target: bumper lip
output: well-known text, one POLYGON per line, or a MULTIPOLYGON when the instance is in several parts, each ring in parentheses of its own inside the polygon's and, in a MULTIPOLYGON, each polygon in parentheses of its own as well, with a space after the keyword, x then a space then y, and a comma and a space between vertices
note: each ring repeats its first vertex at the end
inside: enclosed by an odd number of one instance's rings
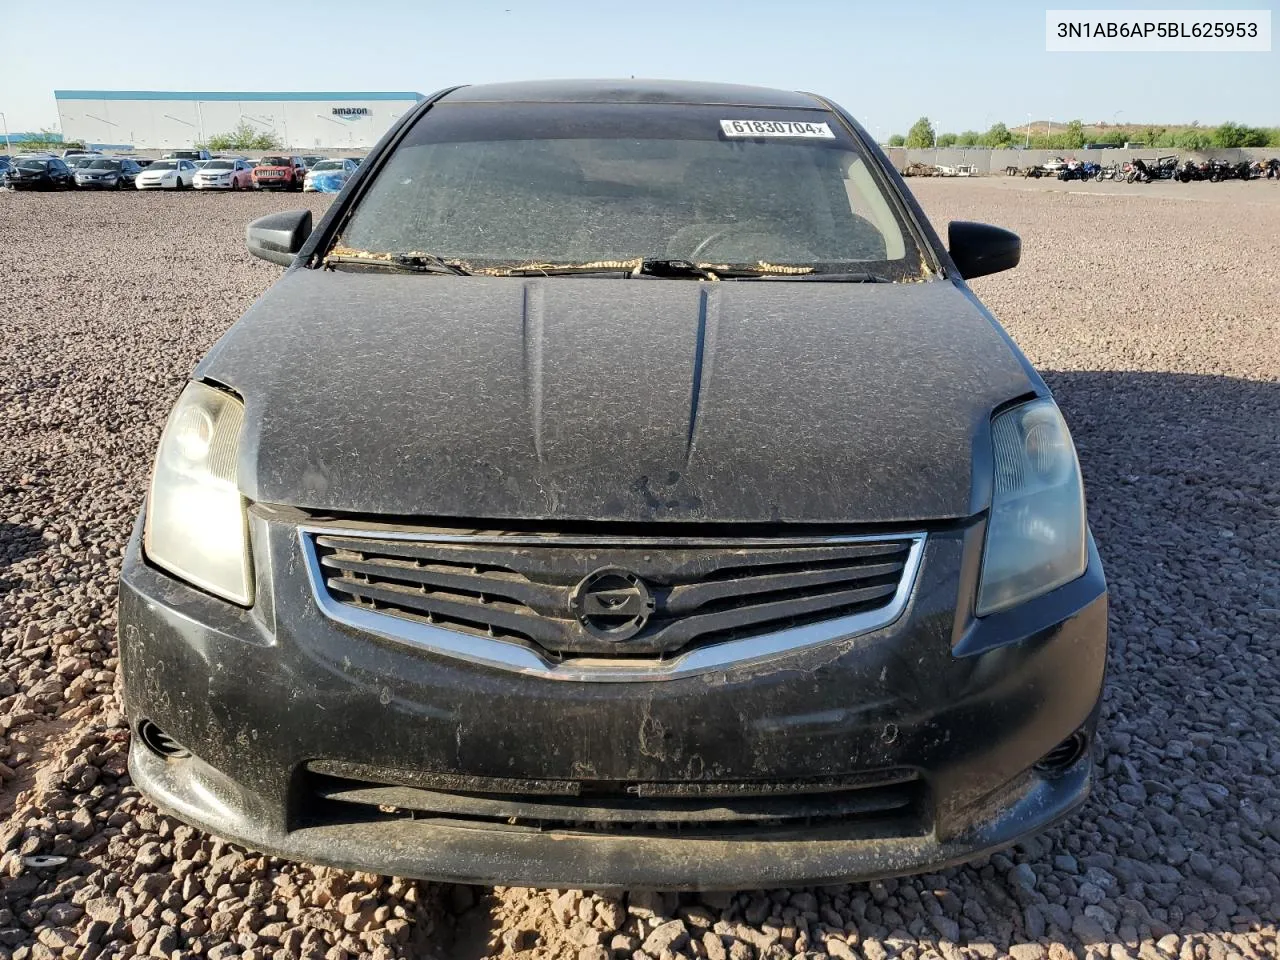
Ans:
POLYGON ((264 853, 306 863, 438 882, 564 889, 734 890, 855 882, 932 872, 974 860, 1041 832, 1066 817, 1086 801, 1091 788, 1092 762, 1087 755, 1059 778, 1045 779, 1033 775, 1018 799, 954 838, 942 839, 934 834, 866 839, 853 824, 846 835, 830 829, 807 836, 771 839, 767 834, 720 839, 524 832, 465 827, 426 820, 383 820, 303 826, 284 833, 241 811, 234 798, 239 786, 197 759, 166 760, 152 754, 134 737, 129 756, 129 771, 135 783, 161 810, 213 834, 264 853))
MULTIPOLYGON (((924 532, 791 539, 798 543, 844 543, 898 541, 911 544, 897 588, 889 603, 882 608, 800 627, 794 627, 695 649, 668 660, 645 660, 634 664, 578 657, 555 664, 529 648, 503 640, 482 638, 392 616, 362 610, 334 600, 326 590, 314 542, 315 535, 370 537, 438 542, 544 542, 546 538, 509 536, 499 539, 471 536, 385 533, 367 529, 300 526, 298 530, 299 548, 303 557, 312 598, 321 612, 335 623, 400 644, 486 666, 551 680, 578 682, 644 682, 679 679, 728 668, 752 665, 811 647, 844 641, 891 626, 903 616, 915 589, 927 536, 924 532)), ((790 541, 786 537, 764 541, 772 547, 790 541)), ((732 542, 736 546, 751 545, 754 541, 741 538, 732 542)), ((569 543, 573 540, 559 537, 557 543, 569 543)))

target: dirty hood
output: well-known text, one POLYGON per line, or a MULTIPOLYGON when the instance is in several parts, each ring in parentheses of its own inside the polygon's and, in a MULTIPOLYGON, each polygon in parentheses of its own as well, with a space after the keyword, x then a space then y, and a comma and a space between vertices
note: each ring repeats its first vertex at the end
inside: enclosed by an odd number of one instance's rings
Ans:
POLYGON ((247 402, 239 481, 249 499, 321 511, 420 518, 721 522, 895 523, 967 516, 982 508, 985 484, 974 484, 973 450, 984 443, 992 407, 1033 389, 1022 361, 989 319, 957 288, 946 282, 893 285, 568 278, 514 279, 295 270, 282 277, 217 344, 196 374, 234 389, 247 402))

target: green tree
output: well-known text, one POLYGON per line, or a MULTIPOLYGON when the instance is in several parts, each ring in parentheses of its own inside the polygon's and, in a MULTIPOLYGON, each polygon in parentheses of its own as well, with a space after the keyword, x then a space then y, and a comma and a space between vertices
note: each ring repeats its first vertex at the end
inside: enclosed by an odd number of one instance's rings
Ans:
POLYGON ((889 137, 888 144, 891 147, 903 147, 905 144, 905 137, 901 134, 894 134, 889 137))
POLYGON ((921 117, 910 129, 906 137, 905 143, 908 148, 925 148, 934 146, 935 138, 935 131, 927 117, 921 117))
POLYGON ((1197 151, 1203 151, 1212 147, 1213 141, 1211 134, 1205 130, 1195 129, 1187 129, 1175 135, 1175 145, 1178 149, 1197 151))
POLYGON ((981 135, 977 132, 972 130, 968 130, 961 133, 957 136, 956 145, 963 147, 970 147, 978 145, 981 141, 981 135))
POLYGON ((1082 121, 1077 119, 1069 122, 1065 133, 1063 146, 1067 149, 1076 150, 1080 149, 1084 146, 1085 140, 1082 121))
POLYGON ((993 148, 1008 148, 1013 142, 1013 136, 1004 123, 996 122, 981 138, 982 145, 993 148))
POLYGON ((1218 146, 1227 147, 1249 147, 1266 146, 1269 138, 1266 130, 1227 122, 1218 127, 1214 135, 1215 142, 1218 146))
POLYGON ((1270 141, 1270 134, 1268 130, 1261 128, 1246 128, 1246 132, 1244 138, 1243 146, 1252 148, 1268 146, 1270 141))
POLYGON ((216 151, 261 150, 281 149, 282 144, 273 131, 260 131, 249 125, 247 121, 242 120, 232 131, 211 136, 203 143, 196 145, 203 148, 216 151))
POLYGON ((958 135, 954 133, 940 133, 937 138, 937 146, 941 148, 948 148, 956 145, 958 140, 958 135))

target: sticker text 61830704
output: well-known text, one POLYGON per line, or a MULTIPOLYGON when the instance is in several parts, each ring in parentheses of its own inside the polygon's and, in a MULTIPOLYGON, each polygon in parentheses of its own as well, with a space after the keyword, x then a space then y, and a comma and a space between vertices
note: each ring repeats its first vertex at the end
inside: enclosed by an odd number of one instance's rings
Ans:
POLYGON ((745 138, 776 137, 797 138, 834 139, 835 135, 826 122, 781 121, 759 120, 727 120, 720 120, 722 132, 726 137, 745 138))

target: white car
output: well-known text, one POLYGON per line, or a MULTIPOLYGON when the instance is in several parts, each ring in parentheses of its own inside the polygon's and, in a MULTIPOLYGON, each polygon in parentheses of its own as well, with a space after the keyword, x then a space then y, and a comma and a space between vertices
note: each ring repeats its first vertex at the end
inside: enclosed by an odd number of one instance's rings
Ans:
POLYGON ((192 161, 173 159, 171 160, 159 160, 145 168, 137 177, 135 183, 138 190, 155 189, 185 189, 194 185, 197 169, 192 161))
POLYGON ((194 179, 194 187, 198 190, 249 190, 253 188, 252 169, 248 161, 241 159, 219 158, 203 162, 194 179))
POLYGON ((318 162, 308 170, 304 179, 303 190, 313 192, 338 193, 358 167, 352 159, 326 159, 318 162))

